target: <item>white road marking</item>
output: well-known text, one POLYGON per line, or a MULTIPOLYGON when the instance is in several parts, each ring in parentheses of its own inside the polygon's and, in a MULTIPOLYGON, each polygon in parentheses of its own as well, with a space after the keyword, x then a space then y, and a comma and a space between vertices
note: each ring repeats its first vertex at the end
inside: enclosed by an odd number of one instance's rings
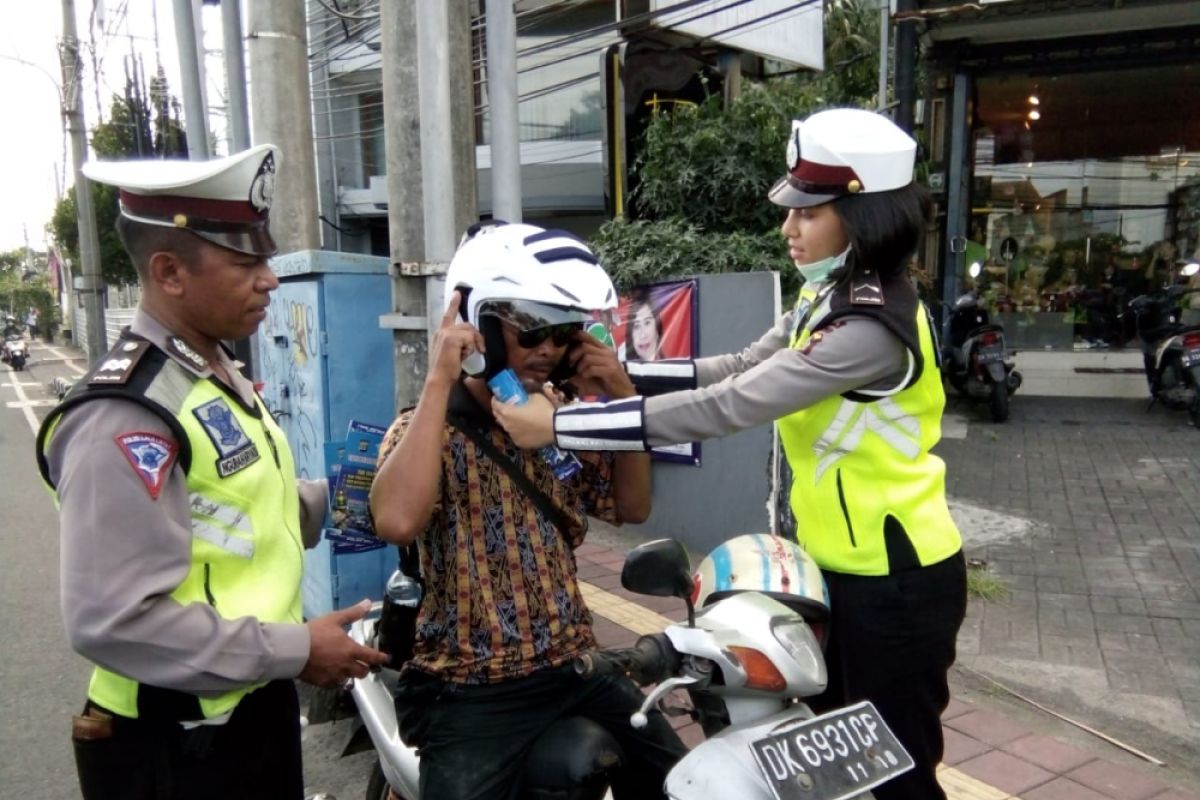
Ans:
POLYGON ((31 431, 36 437, 39 426, 38 421, 32 410, 32 403, 26 394, 23 387, 26 385, 17 380, 14 372, 9 372, 8 376, 9 380, 9 384, 2 384, 12 387, 16 393, 19 401, 15 406, 22 410, 31 431))
POLYGON ((16 408, 20 409, 31 408, 52 407, 57 405, 57 401, 50 399, 43 399, 42 400, 10 401, 6 402, 7 408, 16 408))
POLYGON ((82 360, 77 357, 71 356, 67 354, 55 347, 48 345, 44 345, 45 349, 51 352, 55 357, 60 359, 71 369, 81 376, 86 374, 86 369, 80 367, 73 363, 76 360, 82 360))

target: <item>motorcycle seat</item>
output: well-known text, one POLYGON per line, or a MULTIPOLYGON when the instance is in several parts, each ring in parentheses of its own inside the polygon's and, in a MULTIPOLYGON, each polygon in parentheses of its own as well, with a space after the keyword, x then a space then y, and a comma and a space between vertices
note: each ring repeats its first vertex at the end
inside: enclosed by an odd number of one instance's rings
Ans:
POLYGON ((985 324, 972 329, 968 334, 968 338, 976 337, 987 332, 997 332, 1003 334, 1004 330, 1001 325, 993 324, 985 324))

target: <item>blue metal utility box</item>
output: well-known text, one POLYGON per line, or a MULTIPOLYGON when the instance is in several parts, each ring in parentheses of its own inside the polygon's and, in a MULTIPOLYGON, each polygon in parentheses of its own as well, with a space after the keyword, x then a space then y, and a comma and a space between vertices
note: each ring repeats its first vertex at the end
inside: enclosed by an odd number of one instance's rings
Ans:
MULTIPOLYGON (((378 317, 391 311, 391 290, 386 258, 313 250, 280 255, 270 262, 280 281, 258 336, 259 375, 264 400, 285 432, 293 452, 299 477, 316 479, 327 475, 325 442, 344 440, 349 422, 355 420, 388 427, 394 415, 394 358, 391 332, 378 327, 378 317)), ((381 599, 384 584, 397 563, 396 548, 389 546, 349 553, 323 535, 321 543, 306 554, 303 594, 305 614, 309 619, 366 598, 381 599)))

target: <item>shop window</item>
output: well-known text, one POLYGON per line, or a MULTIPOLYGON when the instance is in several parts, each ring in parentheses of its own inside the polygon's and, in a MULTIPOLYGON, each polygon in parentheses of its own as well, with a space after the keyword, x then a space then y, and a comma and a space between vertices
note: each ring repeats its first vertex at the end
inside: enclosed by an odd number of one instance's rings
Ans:
POLYGON ((1049 76, 982 77, 978 80, 973 131, 973 171, 970 231, 966 265, 978 260, 983 269, 975 287, 1017 348, 1090 349, 1134 346, 1119 317, 1131 297, 1182 279, 1178 268, 1200 253, 1200 65, 1172 66, 1049 76))

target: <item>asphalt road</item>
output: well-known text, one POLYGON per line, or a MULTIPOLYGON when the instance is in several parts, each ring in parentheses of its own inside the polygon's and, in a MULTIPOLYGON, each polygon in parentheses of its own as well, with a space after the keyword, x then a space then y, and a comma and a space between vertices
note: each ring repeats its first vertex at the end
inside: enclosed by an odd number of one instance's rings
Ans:
POLYGON ((34 424, 46 414, 54 399, 43 383, 58 374, 75 375, 67 361, 49 361, 57 357, 42 345, 33 345, 32 362, 25 372, 12 372, 7 365, 0 366, 0 520, 0 640, 3 653, 0 661, 0 782, 6 796, 18 798, 78 797, 69 738, 70 717, 82 706, 88 675, 86 664, 72 653, 65 639, 59 611, 57 516, 51 499, 38 476, 34 460, 34 424))

